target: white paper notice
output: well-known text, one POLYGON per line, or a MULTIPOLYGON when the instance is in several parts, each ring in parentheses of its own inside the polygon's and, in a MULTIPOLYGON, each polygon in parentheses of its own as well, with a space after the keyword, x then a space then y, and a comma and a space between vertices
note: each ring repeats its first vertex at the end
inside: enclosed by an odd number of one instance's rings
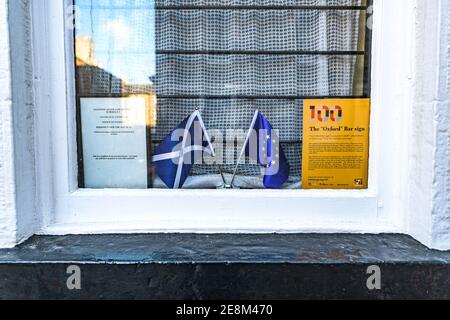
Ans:
POLYGON ((145 189, 148 185, 147 160, 146 100, 142 97, 134 97, 132 98, 82 98, 80 103, 81 111, 84 168, 85 188, 118 188, 145 189))

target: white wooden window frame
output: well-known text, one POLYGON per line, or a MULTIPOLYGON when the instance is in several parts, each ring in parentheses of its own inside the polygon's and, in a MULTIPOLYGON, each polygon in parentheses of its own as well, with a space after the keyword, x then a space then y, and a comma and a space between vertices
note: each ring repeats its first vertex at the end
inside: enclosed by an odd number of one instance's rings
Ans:
POLYGON ((333 191, 277 190, 106 190, 77 189, 77 155, 75 107, 75 90, 72 31, 66 29, 65 10, 70 3, 60 0, 33 0, 34 52, 36 83, 35 88, 37 112, 36 116, 37 158, 39 208, 42 216, 39 234, 50 234, 189 232, 209 233, 318 232, 359 232, 364 233, 399 232, 405 229, 405 209, 402 205, 407 196, 407 171, 409 140, 406 118, 411 114, 411 77, 413 58, 414 1, 408 0, 385 1, 375 0, 373 22, 371 142, 370 153, 370 186, 368 190, 333 191))

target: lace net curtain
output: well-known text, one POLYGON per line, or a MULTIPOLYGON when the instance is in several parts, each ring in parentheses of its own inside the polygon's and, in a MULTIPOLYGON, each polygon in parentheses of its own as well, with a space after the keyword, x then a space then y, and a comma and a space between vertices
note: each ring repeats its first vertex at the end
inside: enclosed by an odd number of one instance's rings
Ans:
MULTIPOLYGON (((102 31, 96 30, 94 20, 114 18, 116 8, 125 8, 130 11, 126 23, 132 31, 133 40, 127 48, 95 44, 96 48, 107 47, 108 63, 120 65, 124 68, 150 69, 148 63, 153 63, 157 75, 149 73, 149 83, 126 82, 104 66, 82 64, 77 67, 78 96, 107 96, 148 93, 157 95, 157 120, 152 135, 153 148, 181 121, 198 108, 201 112, 207 128, 219 130, 224 133, 231 129, 247 130, 256 109, 260 110, 279 132, 282 145, 291 167, 291 175, 287 187, 301 187, 302 122, 303 97, 361 96, 364 78, 364 57, 353 53, 364 50, 364 10, 311 8, 315 6, 365 6, 365 0, 158 0, 154 1, 146 0, 78 0, 82 5, 82 22, 91 24, 92 35, 102 31), (150 22, 155 23, 156 51, 154 61, 148 61, 148 41, 153 41, 150 22), (124 50, 134 52, 133 59, 127 59, 124 50)), ((214 188, 222 183, 216 167, 204 164, 195 166, 185 188, 214 188)), ((262 188, 260 169, 246 160, 238 169, 237 185, 246 188, 262 188)), ((243 138, 224 137, 223 150, 219 155, 224 158, 237 158, 243 138)), ((234 167, 233 163, 221 166, 229 179, 234 167)), ((157 178, 154 187, 163 187, 157 178)), ((81 32, 77 32, 77 37, 82 37, 81 32)), ((106 33, 105 38, 114 36, 106 33)))

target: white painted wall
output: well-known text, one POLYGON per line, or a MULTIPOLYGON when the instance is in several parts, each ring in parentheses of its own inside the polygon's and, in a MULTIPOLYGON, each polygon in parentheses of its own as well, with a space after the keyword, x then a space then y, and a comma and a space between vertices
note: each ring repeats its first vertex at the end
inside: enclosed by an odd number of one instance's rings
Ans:
POLYGON ((17 240, 21 241, 30 237, 37 230, 36 187, 35 150, 35 128, 34 77, 33 66, 32 43, 31 0, 9 0, 9 17, 10 43, 12 74, 12 101, 14 136, 15 177, 17 221, 17 240))
POLYGON ((433 156, 434 158, 435 169, 433 183, 433 203, 432 226, 432 239, 431 246, 435 248, 444 249, 450 249, 450 0, 441 0, 440 17, 439 21, 440 37, 438 42, 439 46, 438 55, 439 59, 437 77, 437 96, 434 100, 435 148, 433 156))
POLYGON ((36 205, 34 139, 34 106, 33 83, 33 64, 31 50, 31 13, 29 0, 0 0, 0 247, 10 247, 26 239, 36 231, 36 205))
POLYGON ((13 124, 12 109, 11 76, 10 65, 9 31, 7 21, 8 8, 7 7, 7 0, 0 0, 0 247, 10 247, 15 245, 16 241, 16 212, 15 189, 15 177, 13 161, 13 147, 12 122, 13 124))
MULTIPOLYGON (((450 31, 450 0, 411 0, 416 4, 410 18, 415 20, 415 29, 407 43, 411 42, 411 52, 416 58, 410 69, 411 78, 408 86, 412 87, 413 114, 405 114, 403 120, 411 137, 405 164, 406 179, 395 184, 405 189, 410 197, 402 198, 400 207, 404 223, 404 232, 412 235, 428 246, 439 249, 450 249, 450 31)), ((40 65, 33 69, 30 9, 30 3, 37 0, 0 0, 0 247, 10 247, 23 240, 39 230, 41 220, 45 218, 42 211, 44 207, 41 203, 47 203, 45 197, 51 198, 51 190, 47 192, 41 187, 36 191, 36 181, 44 186, 46 177, 43 172, 36 172, 34 159, 40 159, 39 150, 35 150, 36 140, 40 140, 39 145, 52 143, 44 136, 35 137, 35 121, 34 108, 36 99, 41 107, 45 107, 48 95, 35 97, 33 88, 40 85, 40 79, 33 77, 39 73, 40 65)), ((34 23, 40 23, 39 17, 35 17, 34 23)), ((40 42, 35 42, 33 46, 38 47, 40 42)), ((47 172, 52 170, 49 163, 47 172)), ((47 166, 43 163, 39 167, 47 166)))
POLYGON ((416 60, 413 69, 414 97, 413 114, 410 118, 411 124, 410 159, 409 166, 409 191, 410 195, 408 209, 405 213, 407 220, 407 232, 431 248, 450 250, 450 91, 449 80, 450 54, 450 0, 435 1, 423 0, 418 0, 415 14, 416 22, 415 46, 416 60))

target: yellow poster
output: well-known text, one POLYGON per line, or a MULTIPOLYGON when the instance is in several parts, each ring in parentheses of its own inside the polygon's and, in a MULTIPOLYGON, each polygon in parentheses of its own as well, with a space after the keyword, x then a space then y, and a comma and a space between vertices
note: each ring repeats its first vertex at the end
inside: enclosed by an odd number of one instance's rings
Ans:
POLYGON ((316 100, 304 100, 303 152, 303 189, 368 189, 368 184, 369 134, 370 130, 370 99, 314 99, 316 100))

